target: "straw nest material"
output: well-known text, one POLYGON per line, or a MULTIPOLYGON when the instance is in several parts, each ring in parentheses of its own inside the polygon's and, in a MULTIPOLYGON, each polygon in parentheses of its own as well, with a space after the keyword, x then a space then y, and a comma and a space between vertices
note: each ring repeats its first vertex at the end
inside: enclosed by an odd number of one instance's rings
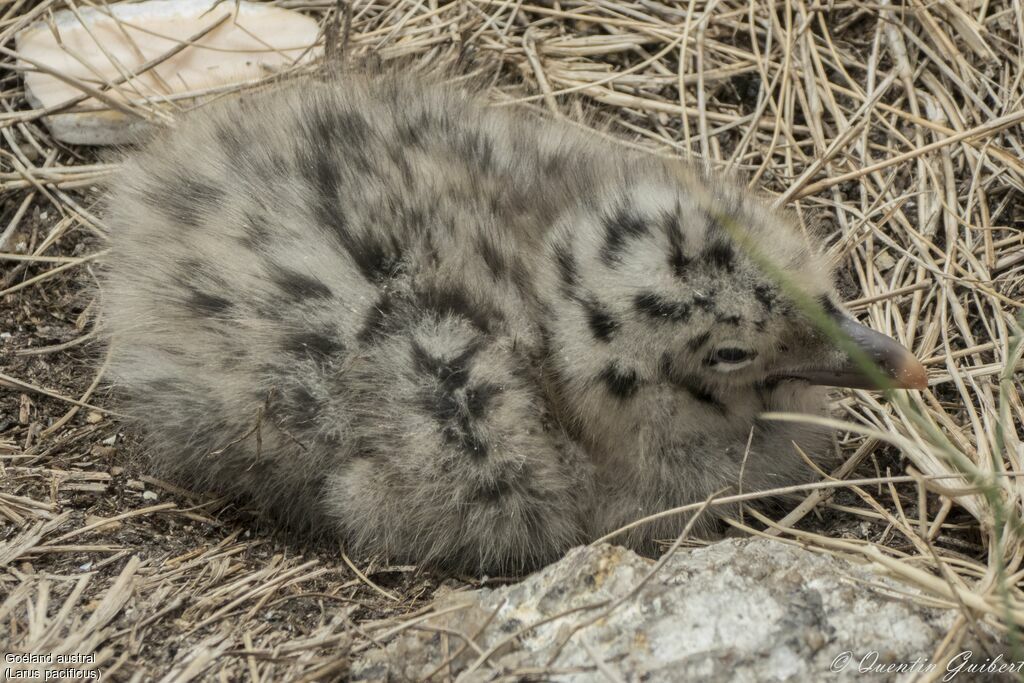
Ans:
MULTIPOLYGON (((949 2, 718 2, 465 0, 359 0, 351 4, 295 0, 279 2, 320 20, 327 58, 302 70, 349 68, 361 60, 410 62, 487 83, 494 106, 524 106, 586 126, 610 140, 661 155, 701 158, 747 178, 827 229, 852 312, 913 349, 931 371, 929 390, 888 397, 864 392, 846 393, 836 406, 844 464, 783 518, 770 520, 748 510, 736 527, 875 563, 961 616, 929 659, 940 664, 981 621, 1010 635, 1024 617, 1024 560, 1020 314, 1023 267, 1024 6, 1008 0, 949 2)), ((0 7, 0 103, 0 521, 0 641, 15 651, 92 654, 92 661, 76 665, 121 680, 324 680, 343 676, 351 658, 398 631, 416 626, 436 592, 480 584, 480 579, 447 579, 282 538, 234 504, 146 476, 134 435, 118 426, 103 379, 102 352, 93 347, 92 263, 107 249, 104 223, 94 206, 111 167, 89 150, 55 143, 24 96, 13 34, 73 2, 16 0, 0 7)), ((129 104, 142 117, 156 118, 148 102, 129 104)), ((180 102, 163 109, 173 115, 187 106, 180 102)))

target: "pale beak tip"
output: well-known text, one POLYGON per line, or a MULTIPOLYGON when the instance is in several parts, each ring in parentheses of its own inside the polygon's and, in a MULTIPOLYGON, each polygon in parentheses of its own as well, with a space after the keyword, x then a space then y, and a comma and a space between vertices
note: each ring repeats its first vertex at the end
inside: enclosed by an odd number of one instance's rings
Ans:
POLYGON ((901 367, 897 369, 896 375, 895 379, 899 388, 919 390, 925 390, 928 386, 928 379, 927 372, 923 365, 913 356, 909 356, 901 367))
MULTIPOLYGON (((863 325, 848 317, 844 316, 840 321, 840 328, 861 351, 874 361, 890 381, 889 385, 902 389, 925 390, 928 385, 927 371, 913 353, 892 338, 863 325)), ((873 388, 884 388, 883 384, 873 388)))

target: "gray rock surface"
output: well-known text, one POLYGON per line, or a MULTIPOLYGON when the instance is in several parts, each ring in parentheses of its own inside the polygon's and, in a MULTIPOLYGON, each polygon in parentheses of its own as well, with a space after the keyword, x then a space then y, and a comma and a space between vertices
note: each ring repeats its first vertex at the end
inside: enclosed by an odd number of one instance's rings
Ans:
POLYGON ((919 674, 955 617, 954 611, 928 608, 895 593, 913 592, 864 566, 767 539, 726 540, 704 548, 678 551, 657 574, 644 581, 655 563, 624 549, 608 545, 575 548, 562 560, 512 586, 450 595, 438 600, 436 615, 394 636, 383 649, 367 652, 354 668, 354 680, 422 680, 433 673, 466 681, 509 680, 532 675, 543 680, 754 681, 879 680, 910 680, 915 670, 858 672, 861 664, 914 666, 919 674), (837 673, 832 669, 837 659, 846 665, 837 673), (466 647, 465 635, 472 637, 475 645, 466 647), (892 586, 892 594, 878 586, 892 586))

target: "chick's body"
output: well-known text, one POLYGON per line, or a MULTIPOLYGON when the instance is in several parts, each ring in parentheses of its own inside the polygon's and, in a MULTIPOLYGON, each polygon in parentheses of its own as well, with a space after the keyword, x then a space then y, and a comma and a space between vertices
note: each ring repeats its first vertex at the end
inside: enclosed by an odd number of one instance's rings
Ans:
MULTIPOLYGON (((104 322, 111 338, 111 371, 161 470, 199 486, 244 496, 285 521, 338 536, 356 550, 477 571, 515 571, 555 558, 567 548, 656 510, 701 500, 722 487, 753 489, 792 483, 808 475, 791 443, 795 438, 812 454, 822 453, 819 435, 757 420, 764 410, 822 411, 823 393, 805 383, 772 378, 817 337, 799 329, 800 313, 736 242, 734 224, 812 296, 830 298, 829 273, 789 217, 770 212, 738 190, 668 162, 624 152, 568 127, 507 109, 484 107, 451 87, 416 85, 411 78, 382 77, 293 86, 206 108, 129 156, 111 191, 107 213, 114 244, 102 279, 104 322)), ((677 532, 684 520, 675 518, 633 532, 626 540, 636 547, 677 532)))

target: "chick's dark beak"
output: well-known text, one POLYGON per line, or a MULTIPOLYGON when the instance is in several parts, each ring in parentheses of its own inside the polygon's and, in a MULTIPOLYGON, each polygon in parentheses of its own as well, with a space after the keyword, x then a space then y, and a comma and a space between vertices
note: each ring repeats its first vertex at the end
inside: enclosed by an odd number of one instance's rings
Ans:
POLYGON ((829 359, 816 366, 790 373, 795 377, 817 384, 839 387, 865 389, 880 389, 892 387, 904 389, 925 389, 927 385, 927 373, 923 366, 912 353, 893 339, 869 328, 844 315, 833 318, 841 331, 866 358, 874 363, 879 372, 875 374, 863 367, 862 362, 846 353, 831 354, 829 359))

